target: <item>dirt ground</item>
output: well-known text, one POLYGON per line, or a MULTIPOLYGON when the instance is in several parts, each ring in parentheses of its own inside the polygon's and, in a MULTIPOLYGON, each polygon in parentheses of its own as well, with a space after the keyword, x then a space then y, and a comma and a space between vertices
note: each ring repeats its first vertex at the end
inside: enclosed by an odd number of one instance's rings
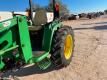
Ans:
POLYGON ((10 73, 9 71, 4 74, 6 76, 10 75, 11 74, 16 76, 20 78, 20 80, 107 80, 107 18, 97 18, 99 19, 83 20, 71 21, 67 21, 63 22, 64 24, 72 26, 75 34, 75 46, 74 55, 71 64, 67 67, 62 69, 56 70, 50 69, 46 71, 42 71, 40 70, 35 66, 26 67, 25 69, 22 69, 14 73, 10 73))

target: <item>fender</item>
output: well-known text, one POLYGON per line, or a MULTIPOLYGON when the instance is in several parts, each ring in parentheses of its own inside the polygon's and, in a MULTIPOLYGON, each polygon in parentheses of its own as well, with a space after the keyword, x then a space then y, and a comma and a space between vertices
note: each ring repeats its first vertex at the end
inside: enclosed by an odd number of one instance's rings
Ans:
POLYGON ((62 23, 58 21, 53 21, 53 22, 44 26, 45 30, 44 28, 44 34, 42 47, 44 51, 46 51, 50 52, 51 48, 52 40, 54 34, 56 30, 62 26, 62 23))

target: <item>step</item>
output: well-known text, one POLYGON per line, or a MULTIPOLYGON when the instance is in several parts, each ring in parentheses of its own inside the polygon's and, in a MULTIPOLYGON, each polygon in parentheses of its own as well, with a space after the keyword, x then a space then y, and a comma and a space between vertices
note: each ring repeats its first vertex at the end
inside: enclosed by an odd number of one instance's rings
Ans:
POLYGON ((40 62, 39 62, 38 66, 41 70, 45 70, 51 66, 51 64, 52 64, 50 59, 49 58, 45 58, 45 59, 40 62))
POLYGON ((33 51, 33 62, 36 63, 41 61, 46 58, 49 54, 49 52, 41 51, 33 51))
POLYGON ((46 52, 44 51, 33 51, 33 56, 38 57, 41 55, 42 55, 46 52))

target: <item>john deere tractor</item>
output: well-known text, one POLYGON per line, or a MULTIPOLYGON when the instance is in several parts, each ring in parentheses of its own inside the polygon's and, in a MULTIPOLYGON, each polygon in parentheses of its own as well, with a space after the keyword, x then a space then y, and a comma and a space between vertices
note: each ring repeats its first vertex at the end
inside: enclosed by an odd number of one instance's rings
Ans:
POLYGON ((0 22, 0 71, 7 69, 13 68, 17 66, 23 66, 21 65, 36 63, 39 67, 40 69, 44 70, 48 68, 51 64, 54 64, 56 66, 65 67, 70 64, 73 53, 74 47, 74 34, 72 28, 68 26, 63 25, 60 21, 59 16, 60 5, 58 4, 56 0, 52 0, 53 4, 53 12, 51 15, 51 17, 53 13, 53 17, 54 16, 52 21, 48 21, 47 15, 47 11, 44 9, 39 9, 35 11, 37 12, 33 12, 32 6, 32 2, 33 1, 29 0, 30 8, 28 11, 28 14, 29 15, 25 16, 22 14, 17 14, 13 13, 13 17, 14 18, 3 21, 0 22))

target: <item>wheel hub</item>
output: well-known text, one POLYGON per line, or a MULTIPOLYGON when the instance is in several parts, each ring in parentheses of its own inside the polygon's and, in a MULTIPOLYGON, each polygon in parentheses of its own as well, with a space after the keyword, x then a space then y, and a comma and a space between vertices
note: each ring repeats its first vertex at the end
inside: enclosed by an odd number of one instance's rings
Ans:
POLYGON ((72 50, 73 46, 73 40, 71 36, 72 35, 67 35, 65 42, 64 49, 64 55, 67 60, 71 57, 73 49, 72 50))

